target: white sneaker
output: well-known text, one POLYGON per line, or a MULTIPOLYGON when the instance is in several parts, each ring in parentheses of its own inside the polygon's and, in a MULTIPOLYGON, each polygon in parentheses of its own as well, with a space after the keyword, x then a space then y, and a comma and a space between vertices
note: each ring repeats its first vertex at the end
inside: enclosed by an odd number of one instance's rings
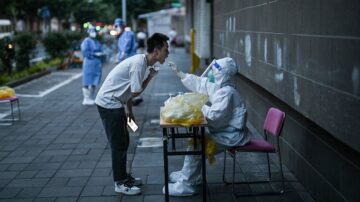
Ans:
POLYGON ((127 195, 137 195, 141 193, 141 189, 137 187, 132 185, 131 183, 127 182, 126 182, 123 184, 119 184, 115 182, 115 192, 120 193, 127 195))
POLYGON ((133 177, 130 172, 128 175, 128 180, 130 180, 134 186, 138 186, 142 185, 142 179, 137 177, 133 177))

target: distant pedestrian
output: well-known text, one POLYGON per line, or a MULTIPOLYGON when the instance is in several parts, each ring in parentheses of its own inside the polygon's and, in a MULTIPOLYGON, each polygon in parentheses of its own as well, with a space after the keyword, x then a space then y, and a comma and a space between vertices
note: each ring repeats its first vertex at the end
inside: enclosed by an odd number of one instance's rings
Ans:
POLYGON ((170 41, 169 39, 170 45, 170 52, 174 52, 175 50, 176 43, 176 39, 177 33, 175 28, 171 28, 171 29, 168 34, 170 41))
POLYGON ((102 64, 101 57, 103 56, 102 47, 100 43, 96 38, 97 33, 95 27, 88 28, 89 37, 86 37, 81 44, 81 50, 84 56, 83 67, 82 69, 83 73, 83 77, 82 82, 83 86, 82 90, 83 94, 83 100, 82 105, 94 105, 95 93, 95 88, 100 84, 102 72, 102 64))
POLYGON ((163 65, 169 53, 167 40, 169 39, 166 35, 155 33, 147 40, 147 54, 138 54, 124 60, 112 69, 103 83, 96 97, 95 103, 97 104, 98 109, 107 137, 111 150, 113 177, 115 184, 115 192, 122 193, 128 195, 135 195, 141 193, 141 189, 137 186, 141 184, 141 179, 132 177, 126 170, 127 160, 127 151, 129 144, 129 134, 127 128, 127 120, 135 120, 132 110, 132 98, 140 95, 145 89, 152 78, 156 75, 157 71, 152 66, 158 62, 163 65), (146 71, 149 71, 145 80, 146 71))
POLYGON ((146 46, 145 42, 146 40, 146 33, 145 33, 141 31, 139 32, 138 32, 136 36, 137 40, 137 45, 138 43, 137 49, 137 53, 140 54, 144 54, 146 49, 145 50, 146 46))
POLYGON ((118 33, 118 40, 117 44, 118 50, 117 58, 116 62, 118 63, 127 58, 132 56, 136 54, 136 52, 137 46, 134 32, 132 32, 130 27, 126 27, 124 22, 121 18, 117 18, 114 22, 114 26, 116 30, 118 33))

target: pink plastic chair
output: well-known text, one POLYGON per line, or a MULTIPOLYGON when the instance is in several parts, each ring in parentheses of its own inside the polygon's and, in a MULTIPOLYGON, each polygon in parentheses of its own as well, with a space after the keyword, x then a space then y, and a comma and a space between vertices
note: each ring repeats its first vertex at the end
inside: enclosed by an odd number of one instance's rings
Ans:
POLYGON ((232 184, 232 190, 233 194, 238 195, 254 195, 277 194, 283 194, 285 189, 284 179, 280 149, 279 140, 285 118, 285 113, 275 108, 269 108, 268 112, 263 126, 265 139, 252 139, 249 143, 244 146, 238 146, 228 149, 225 153, 224 159, 223 178, 224 183, 228 184, 232 184), (247 181, 235 182, 235 172, 236 154, 239 152, 255 152, 266 153, 267 156, 268 172, 269 179, 264 181, 247 181), (277 153, 278 155, 280 167, 282 187, 281 191, 272 192, 250 193, 235 193, 234 188, 234 184, 246 184, 272 182, 269 157, 269 153, 277 153), (232 182, 228 182, 225 177, 226 155, 227 152, 228 152, 233 159, 232 182), (276 146, 274 147, 271 143, 267 141, 270 134, 276 138, 276 146))

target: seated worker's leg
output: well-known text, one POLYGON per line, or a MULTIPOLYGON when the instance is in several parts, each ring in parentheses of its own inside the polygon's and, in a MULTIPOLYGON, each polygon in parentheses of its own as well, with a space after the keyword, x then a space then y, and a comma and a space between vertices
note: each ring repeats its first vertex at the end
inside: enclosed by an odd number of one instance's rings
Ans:
MULTIPOLYGON (((173 183, 169 183, 169 195, 174 196, 187 196, 195 194, 197 192, 196 185, 201 184, 201 156, 197 155, 186 155, 184 161, 183 168, 179 171, 171 173, 170 176, 169 181, 173 183)), ((193 150, 193 145, 189 145, 187 150, 193 150)), ((165 193, 164 190, 163 188, 163 193, 165 193)))
MULTIPOLYGON (((186 155, 184 161, 183 168, 179 171, 172 172, 169 177, 169 181, 172 183, 169 183, 169 195, 174 196, 187 196, 195 194, 197 191, 196 185, 202 184, 201 165, 201 156, 197 155, 186 155)), ((216 144, 216 154, 220 153, 224 151, 230 147, 217 143, 216 144)), ((193 150, 193 145, 189 145, 187 150, 193 150)), ((164 188, 163 191, 164 194, 164 188)))

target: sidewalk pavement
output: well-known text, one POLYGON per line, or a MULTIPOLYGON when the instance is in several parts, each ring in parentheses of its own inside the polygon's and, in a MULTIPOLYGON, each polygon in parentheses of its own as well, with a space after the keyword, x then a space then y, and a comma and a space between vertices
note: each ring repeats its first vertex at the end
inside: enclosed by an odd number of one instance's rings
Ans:
MULTIPOLYGON (((131 133, 131 142, 128 153, 128 166, 134 176, 143 178, 142 194, 137 196, 127 196, 115 193, 112 178, 110 152, 101 122, 95 106, 82 106, 81 79, 76 77, 69 83, 41 97, 21 97, 21 106, 22 120, 17 122, 12 126, 0 126, 0 201, 95 201, 110 201, 155 202, 164 201, 162 190, 164 183, 162 147, 139 147, 139 138, 152 137, 162 137, 162 131, 159 126, 159 110, 170 93, 187 92, 176 76, 168 67, 163 67, 142 95, 144 102, 134 108, 134 114, 140 129, 135 133, 131 133)), ((217 161, 212 165, 207 164, 208 196, 208 201, 314 201, 311 197, 290 172, 285 168, 286 183, 287 191, 284 195, 258 196, 236 198, 231 195, 231 186, 223 185, 221 176, 223 160, 223 153, 216 156, 217 161)), ((266 171, 266 161, 263 156, 251 154, 241 154, 239 158, 242 163, 241 168, 237 168, 239 176, 257 177, 263 176, 266 171)), ((170 54, 169 60, 174 61, 184 72, 190 68, 190 56, 182 49, 176 49, 175 53, 170 54)), ((235 186, 242 191, 259 191, 279 186, 275 184, 271 185, 249 185, 235 186)), ((169 157, 169 172, 181 169, 183 160, 183 156, 169 157)), ((187 197, 170 197, 170 201, 202 201, 201 191, 198 195, 187 197)), ((33 83, 16 88, 17 92, 31 90, 33 83)), ((79 69, 68 69, 61 75, 81 73, 79 69)), ((114 65, 108 64, 104 66, 103 79, 114 65)), ((279 170, 278 164, 273 163, 272 167, 275 171, 279 170)), ((45 78, 41 85, 48 85, 45 78)), ((227 173, 230 178, 230 165, 227 173)), ((180 146, 186 146, 183 141, 180 146)))

